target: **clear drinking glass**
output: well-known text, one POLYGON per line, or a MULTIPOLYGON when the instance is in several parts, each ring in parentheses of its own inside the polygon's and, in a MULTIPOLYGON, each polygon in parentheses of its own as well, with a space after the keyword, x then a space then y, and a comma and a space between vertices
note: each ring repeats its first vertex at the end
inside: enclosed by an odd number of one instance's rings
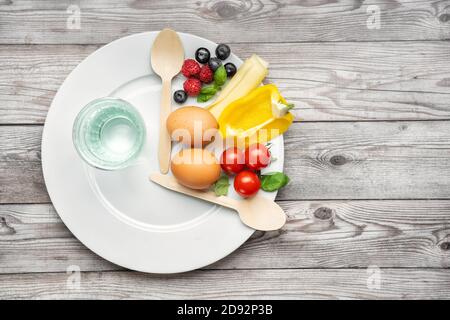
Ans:
POLYGON ((82 109, 74 121, 73 130, 73 142, 75 147, 81 158, 91 165, 98 168, 108 170, 115 170, 127 167, 136 159, 140 152, 145 141, 146 132, 144 122, 138 111, 127 101, 121 99, 108 97, 95 100, 91 102, 82 109))

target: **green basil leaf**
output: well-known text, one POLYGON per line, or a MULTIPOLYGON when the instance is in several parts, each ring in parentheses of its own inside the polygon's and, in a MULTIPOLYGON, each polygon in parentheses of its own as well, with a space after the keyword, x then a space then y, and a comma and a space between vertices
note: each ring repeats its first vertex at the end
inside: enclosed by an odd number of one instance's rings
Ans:
POLYGON ((226 82, 227 76, 226 71, 224 66, 222 64, 214 73, 214 81, 215 85, 220 87, 221 86, 226 82))
POLYGON ((197 96, 197 102, 206 102, 212 98, 215 94, 211 94, 201 93, 197 96))
POLYGON ((203 94, 212 95, 216 94, 217 90, 217 86, 216 88, 215 84, 211 84, 213 85, 209 85, 202 88, 200 93, 203 94))
POLYGON ((272 192, 277 190, 287 185, 290 180, 288 176, 281 172, 273 172, 262 175, 261 176, 261 189, 265 191, 272 192))
POLYGON ((230 185, 228 176, 227 176, 224 175, 219 178, 214 185, 214 191, 217 196, 224 196, 228 194, 228 189, 230 185))

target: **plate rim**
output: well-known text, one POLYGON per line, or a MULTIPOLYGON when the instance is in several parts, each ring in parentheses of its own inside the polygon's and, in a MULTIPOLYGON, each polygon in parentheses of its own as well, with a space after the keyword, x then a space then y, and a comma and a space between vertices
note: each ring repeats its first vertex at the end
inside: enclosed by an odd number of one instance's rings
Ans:
MULTIPOLYGON (((180 273, 203 268, 216 262, 224 258, 229 255, 237 249, 251 237, 255 230, 249 228, 249 232, 245 235, 244 239, 237 244, 229 247, 228 250, 222 252, 219 258, 213 258, 213 260, 201 266, 193 267, 189 266, 178 268, 177 271, 166 271, 164 270, 150 271, 148 269, 137 267, 131 263, 118 262, 113 259, 104 253, 100 253, 99 250, 94 249, 83 240, 78 236, 78 232, 74 232, 73 228, 67 221, 65 215, 60 213, 64 211, 54 199, 55 193, 50 191, 47 170, 49 170, 46 159, 48 139, 49 124, 52 112, 55 108, 56 100, 61 90, 74 73, 76 73, 82 64, 103 49, 113 45, 123 40, 146 35, 150 36, 155 35, 161 31, 146 31, 125 36, 114 40, 98 48, 82 60, 77 65, 66 77, 59 87, 48 110, 44 125, 42 134, 41 149, 42 154, 41 159, 41 165, 43 173, 43 178, 51 203, 64 224, 76 239, 92 252, 101 258, 118 266, 141 272, 159 274, 167 274, 180 273)), ((281 155, 278 159, 282 169, 284 166, 284 140, 283 135, 280 135, 281 155)), ((204 41, 217 45, 215 42, 199 36, 187 33, 177 32, 180 35, 196 38, 197 40, 204 41)), ((233 56, 242 63, 240 58, 235 55, 233 56)), ((272 196, 275 199, 277 192, 272 196)))

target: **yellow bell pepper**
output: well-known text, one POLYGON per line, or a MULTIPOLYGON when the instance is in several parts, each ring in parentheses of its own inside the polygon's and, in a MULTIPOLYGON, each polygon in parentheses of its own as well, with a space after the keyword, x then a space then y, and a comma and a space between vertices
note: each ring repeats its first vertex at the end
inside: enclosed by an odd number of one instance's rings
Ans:
POLYGON ((247 95, 229 104, 221 113, 218 120, 220 133, 224 139, 233 138, 235 143, 239 145, 255 143, 264 143, 284 133, 293 122, 294 116, 288 111, 294 106, 288 103, 281 95, 276 86, 272 84, 268 84, 257 88, 253 90, 247 95))
POLYGON ((214 116, 217 120, 222 112, 230 103, 247 95, 254 89, 258 87, 266 76, 268 72, 268 63, 258 56, 254 54, 243 63, 239 68, 237 72, 221 91, 215 102, 208 107, 208 109, 214 116))

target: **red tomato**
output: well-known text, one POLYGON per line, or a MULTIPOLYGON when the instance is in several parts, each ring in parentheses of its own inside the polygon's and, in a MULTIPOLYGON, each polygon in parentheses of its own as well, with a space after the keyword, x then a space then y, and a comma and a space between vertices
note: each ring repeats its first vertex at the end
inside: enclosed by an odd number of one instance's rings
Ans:
POLYGON ((245 165, 245 155, 239 148, 235 147, 227 149, 222 153, 220 161, 221 166, 224 171, 228 174, 236 174, 240 172, 244 169, 245 165))
POLYGON ((247 168, 254 170, 259 170, 268 166, 270 162, 270 153, 267 147, 262 144, 251 144, 245 151, 245 161, 247 168))
POLYGON ((240 196, 245 197, 250 197, 256 194, 260 188, 261 183, 257 175, 253 171, 244 170, 239 173, 235 178, 234 183, 234 187, 236 191, 240 196))

